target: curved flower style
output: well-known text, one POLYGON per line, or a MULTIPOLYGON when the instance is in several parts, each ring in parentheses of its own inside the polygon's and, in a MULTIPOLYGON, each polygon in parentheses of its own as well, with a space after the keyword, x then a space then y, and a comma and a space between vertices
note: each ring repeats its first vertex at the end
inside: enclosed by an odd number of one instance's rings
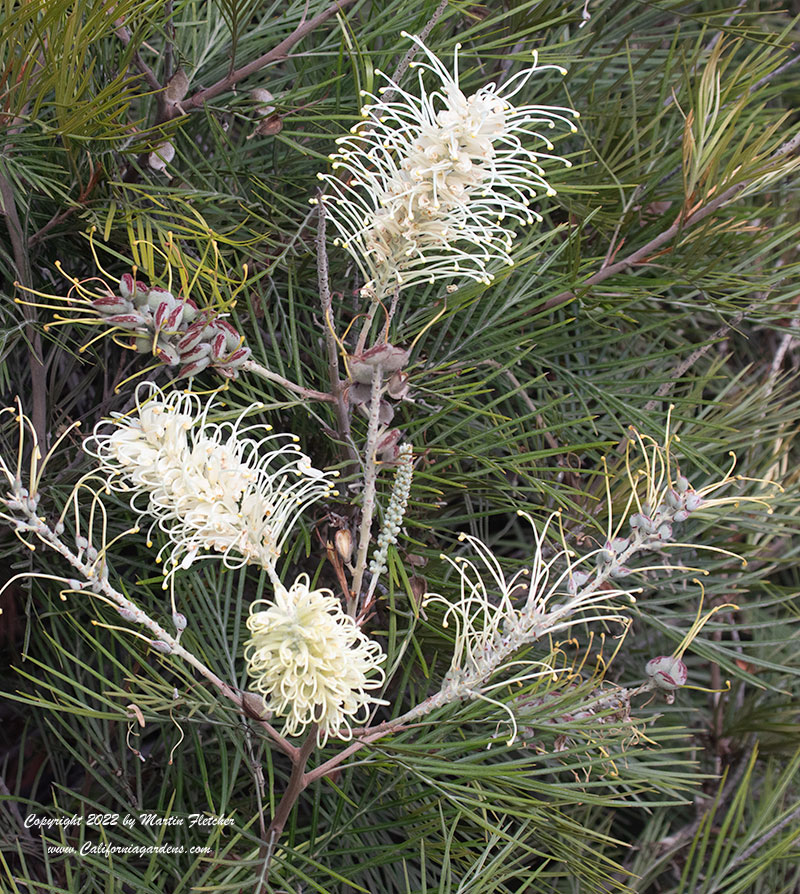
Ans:
POLYGON ((443 623, 446 628, 453 619, 456 625, 456 637, 451 667, 445 677, 445 687, 476 694, 470 690, 483 688, 485 681, 520 647, 547 634, 554 634, 577 624, 593 620, 624 620, 610 604, 618 597, 634 598, 629 590, 615 587, 599 588, 605 578, 599 575, 589 583, 589 573, 577 569, 581 566, 590 569, 601 550, 595 550, 575 560, 565 547, 553 551, 550 558, 544 559, 550 525, 557 516, 551 516, 540 535, 527 512, 518 511, 530 522, 535 549, 532 564, 508 578, 498 560, 485 543, 471 535, 461 534, 459 540, 467 542, 477 557, 477 562, 465 557, 441 555, 457 572, 460 592, 455 601, 434 593, 426 594, 425 603, 438 602, 446 606, 443 623))
MULTIPOLYGON (((439 691, 403 716, 404 723, 452 701, 476 697, 497 704, 509 713, 514 738, 517 723, 510 708, 488 696, 493 690, 557 671, 542 663, 509 660, 520 647, 583 622, 597 621, 625 621, 614 600, 621 597, 634 601, 634 589, 617 586, 617 581, 632 574, 673 568, 692 569, 662 562, 631 568, 626 563, 639 554, 661 550, 665 547, 703 549, 746 561, 729 550, 700 542, 684 542, 674 539, 675 528, 699 510, 746 502, 756 503, 770 512, 771 493, 743 497, 740 493, 720 496, 718 490, 738 481, 769 482, 732 475, 736 457, 724 478, 695 490, 680 472, 671 449, 678 437, 670 431, 671 408, 663 444, 633 431, 623 460, 630 490, 620 519, 615 525, 609 476, 606 480, 608 515, 607 538, 604 545, 576 558, 566 545, 561 531, 561 549, 546 549, 548 530, 556 516, 551 516, 540 534, 525 511, 517 512, 531 522, 535 547, 532 564, 508 578, 488 546, 476 538, 462 533, 458 539, 468 542, 478 560, 441 555, 457 572, 460 592, 454 600, 435 593, 426 594, 426 601, 444 604, 443 627, 455 621, 456 631, 453 658, 439 691), (513 675, 491 683, 493 675, 514 665, 513 675), (640 456, 635 470, 633 453, 638 449, 640 456), (621 536, 626 520, 631 533, 621 536)), ((705 622, 718 608, 701 619, 700 614, 675 655, 652 660, 646 669, 654 687, 667 688, 664 670, 678 686, 683 685, 680 657, 705 622)))
POLYGON ((736 507, 743 503, 753 503, 762 507, 768 515, 772 513, 770 501, 774 493, 764 492, 745 496, 738 490, 723 495, 718 492, 734 484, 753 482, 782 491, 782 487, 774 482, 734 474, 737 460, 735 454, 730 450, 730 467, 722 478, 696 489, 682 472, 673 451, 680 438, 671 430, 673 407, 669 407, 663 444, 631 427, 625 451, 624 466, 630 491, 624 510, 615 526, 613 504, 609 487, 609 475, 605 476, 608 513, 607 555, 622 554, 636 541, 651 548, 668 543, 673 546, 707 550, 733 556, 746 565, 746 560, 729 551, 702 543, 682 543, 675 540, 675 526, 685 522, 697 512, 729 505, 736 507), (627 537, 620 537, 626 518, 631 531, 627 537))
MULTIPOLYGON (((177 377, 193 377, 209 367, 226 378, 236 379, 252 354, 243 337, 230 323, 224 310, 235 305, 235 295, 245 285, 220 276, 214 267, 214 301, 200 308, 191 297, 140 281, 133 272, 118 278, 102 268, 95 245, 93 228, 89 235, 89 247, 100 275, 81 280, 67 273, 57 260, 55 267, 73 284, 65 296, 41 292, 15 282, 16 288, 35 297, 47 299, 47 304, 25 299, 20 302, 55 312, 53 319, 45 324, 45 330, 58 326, 78 323, 97 326, 101 331, 78 350, 83 351, 100 338, 107 336, 122 346, 155 357, 158 363, 177 369, 177 377), (220 278, 231 288, 231 296, 224 300, 216 284, 220 278), (64 310, 76 315, 64 315, 64 310)), ((187 272, 187 258, 170 235, 163 249, 151 243, 139 242, 139 250, 146 248, 165 257, 164 280, 173 282, 173 265, 169 258, 177 256, 183 291, 188 295, 190 288, 187 272)))
POLYGON ((295 445, 299 438, 290 434, 264 435, 270 427, 241 425, 248 408, 234 422, 212 423, 206 418, 214 405, 213 398, 203 407, 197 394, 177 392, 166 394, 150 383, 138 387, 136 411, 132 416, 116 415, 111 433, 96 433, 84 442, 84 449, 98 459, 112 489, 133 494, 129 503, 140 515, 152 517, 151 532, 157 525, 170 539, 159 553, 158 560, 172 547, 165 572, 169 577, 179 565, 187 569, 203 549, 223 553, 226 566, 234 568, 253 561, 271 572, 297 517, 309 504, 334 492, 330 478, 312 466, 309 458, 295 445))
POLYGON ((385 657, 380 645, 361 632, 353 618, 345 614, 338 599, 327 589, 311 590, 308 575, 300 575, 288 591, 283 587, 277 587, 274 602, 258 601, 253 603, 247 625, 253 636, 245 645, 245 657, 254 688, 262 694, 269 710, 287 718, 282 733, 295 736, 311 723, 318 724, 317 740, 323 744, 331 734, 344 739, 351 738, 351 720, 361 713, 366 721, 370 705, 384 703, 369 692, 382 686, 385 674, 381 667, 385 657))
POLYGON ((539 64, 535 52, 533 65, 499 87, 492 82, 467 97, 459 84, 457 44, 452 74, 419 38, 406 34, 425 54, 428 61, 411 64, 419 70, 418 96, 405 90, 380 71, 389 85, 378 92, 392 96, 384 99, 362 92, 370 101, 361 109, 366 120, 352 128, 353 135, 338 139, 339 152, 331 156, 334 173, 318 175, 332 191, 322 199, 341 238, 336 241, 353 255, 367 281, 364 289, 380 298, 388 290, 401 290, 417 282, 463 276, 488 284, 494 278, 490 268, 499 263, 513 264, 509 253, 515 233, 502 223, 530 224, 542 218, 529 205, 539 194, 554 195, 540 162, 546 159, 572 165, 567 159, 551 154, 554 145, 536 128, 553 128, 558 121, 577 131, 569 118, 579 113, 567 108, 526 105, 515 107, 510 102, 536 72, 563 68, 539 64), (532 137, 547 151, 528 149, 522 143, 532 137), (437 81, 434 90, 426 89, 426 74, 437 81))

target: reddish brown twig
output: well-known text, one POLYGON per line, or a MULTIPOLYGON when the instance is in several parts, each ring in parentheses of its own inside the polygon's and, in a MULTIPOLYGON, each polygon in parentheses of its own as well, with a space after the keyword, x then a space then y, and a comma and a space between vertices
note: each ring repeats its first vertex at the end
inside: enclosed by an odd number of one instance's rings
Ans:
POLYGON ((181 109, 186 112, 201 108, 208 101, 226 91, 243 79, 257 72, 269 64, 285 57, 297 43, 338 12, 352 4, 355 0, 337 0, 335 2, 308 21, 301 23, 291 34, 269 51, 251 62, 230 72, 211 86, 199 91, 180 103, 181 109))
MULTIPOLYGON (((577 290, 564 291, 548 299, 544 304, 544 309, 552 309, 572 300, 579 294, 592 286, 601 282, 636 265, 647 263, 652 256, 684 230, 697 224, 737 198, 745 188, 768 171, 768 164, 749 180, 734 185, 713 200, 699 207, 693 208, 688 214, 682 213, 671 226, 655 237, 644 246, 617 262, 604 264, 598 271, 583 282, 577 290)), ((800 144, 800 133, 785 143, 771 156, 770 163, 795 152, 800 144)))

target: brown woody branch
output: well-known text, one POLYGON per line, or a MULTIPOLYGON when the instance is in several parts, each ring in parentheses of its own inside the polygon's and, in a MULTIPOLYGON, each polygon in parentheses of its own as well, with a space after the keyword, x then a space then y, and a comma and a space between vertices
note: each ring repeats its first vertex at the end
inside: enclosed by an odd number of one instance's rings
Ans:
MULTIPOLYGON (((572 300, 587 289, 638 264, 646 264, 652 256, 681 232, 699 223, 724 206, 735 200, 748 186, 760 177, 769 172, 769 163, 763 169, 749 179, 733 186, 708 203, 686 214, 682 212, 671 226, 659 234, 644 246, 619 261, 612 263, 604 263, 598 271, 583 282, 577 291, 567 290, 552 297, 544 303, 544 309, 552 309, 572 300)), ((800 132, 779 148, 768 161, 772 163, 795 152, 800 145, 800 132)))
POLYGON ((235 69, 209 87, 201 90, 179 104, 184 113, 201 108, 208 101, 228 90, 240 81, 257 72, 269 64, 287 56, 290 50, 306 36, 338 12, 352 4, 355 0, 337 0, 335 2, 308 21, 302 22, 291 34, 269 51, 246 65, 235 69))

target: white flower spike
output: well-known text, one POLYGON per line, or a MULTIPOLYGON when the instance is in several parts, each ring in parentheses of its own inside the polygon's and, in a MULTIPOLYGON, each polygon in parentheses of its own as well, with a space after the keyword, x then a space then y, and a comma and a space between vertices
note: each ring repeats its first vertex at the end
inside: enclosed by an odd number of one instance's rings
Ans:
POLYGON ((417 92, 406 91, 382 72, 376 72, 389 83, 378 95, 363 93, 368 101, 361 110, 366 120, 353 127, 353 135, 338 139, 339 151, 331 156, 333 173, 318 175, 331 189, 323 198, 329 218, 340 232, 339 243, 353 255, 366 279, 365 292, 378 297, 423 281, 464 276, 488 284, 498 264, 512 264, 513 227, 542 219, 530 206, 538 196, 556 194, 545 178, 544 161, 556 161, 571 167, 570 161, 552 153, 553 143, 539 131, 564 122, 574 133, 578 113, 568 108, 527 105, 514 107, 511 102, 535 73, 550 69, 565 70, 553 65, 539 65, 536 53, 532 65, 499 86, 491 82, 467 97, 459 83, 459 45, 455 46, 453 73, 416 37, 405 33, 423 52, 428 60, 411 65, 419 71, 417 92))
POLYGON ((547 634, 553 634, 591 620, 623 620, 610 604, 618 597, 633 598, 629 589, 585 585, 590 576, 578 567, 590 568, 598 549, 576 559, 564 548, 554 549, 551 556, 545 560, 549 529, 556 516, 551 516, 540 535, 527 512, 518 511, 531 524, 534 555, 530 567, 524 568, 509 578, 488 546, 477 538, 466 534, 459 535, 459 540, 468 543, 477 558, 441 556, 457 572, 460 594, 456 601, 431 592, 426 595, 425 603, 438 602, 446 606, 443 622, 445 627, 454 620, 456 631, 453 660, 446 681, 458 687, 477 688, 520 647, 547 634))
POLYGON ((530 568, 524 568, 509 578, 488 546, 473 536, 461 534, 458 540, 468 543, 476 558, 441 556, 457 572, 459 592, 455 600, 433 592, 426 595, 424 604, 439 603, 446 607, 442 622, 444 627, 454 624, 456 631, 452 662, 444 677, 440 691, 406 715, 405 719, 423 714, 446 703, 475 697, 496 704, 508 713, 511 726, 510 745, 516 735, 516 722, 512 710, 488 694, 506 688, 511 682, 522 683, 541 676, 553 676, 558 672, 545 663, 535 661, 513 662, 511 657, 524 645, 568 629, 580 623, 599 621, 623 622, 624 618, 613 604, 618 597, 633 601, 631 590, 610 586, 600 588, 605 578, 598 576, 588 584, 589 576, 580 566, 588 568, 599 551, 595 550, 575 560, 564 546, 545 560, 549 529, 556 516, 551 516, 540 535, 527 512, 518 511, 530 522, 535 549, 530 568), (496 673, 515 667, 511 675, 503 674, 499 680, 491 682, 496 673))
POLYGON ((235 568, 251 562, 259 564, 274 576, 274 566, 297 519, 308 505, 335 492, 329 475, 313 467, 309 458, 295 445, 299 438, 290 434, 267 434, 269 426, 243 426, 243 418, 253 407, 248 408, 234 422, 212 423, 206 418, 214 405, 213 397, 203 406, 197 394, 174 391, 167 395, 151 383, 137 388, 136 412, 128 416, 117 414, 112 432, 96 433, 84 443, 84 449, 98 459, 112 489, 131 494, 130 504, 140 515, 152 518, 151 531, 158 526, 170 539, 157 556, 159 561, 169 552, 164 574, 170 577, 179 566, 187 569, 204 549, 223 554, 226 566, 235 568))
POLYGON ((352 737, 351 721, 360 715, 366 721, 371 705, 385 703, 371 695, 370 691, 382 687, 385 676, 381 666, 385 657, 380 645, 361 632, 353 618, 345 614, 338 599, 327 589, 311 590, 308 575, 300 575, 288 591, 277 585, 273 602, 261 600, 253 603, 247 625, 253 637, 245 644, 245 657, 254 688, 262 694, 267 708, 277 715, 286 717, 283 734, 297 736, 311 723, 318 724, 317 739, 321 746, 330 735, 345 739, 352 737))

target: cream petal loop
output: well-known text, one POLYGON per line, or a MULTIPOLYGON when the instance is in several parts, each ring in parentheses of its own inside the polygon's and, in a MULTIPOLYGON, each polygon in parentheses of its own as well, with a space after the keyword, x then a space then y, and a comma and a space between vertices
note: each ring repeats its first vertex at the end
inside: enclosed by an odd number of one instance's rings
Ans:
POLYGON ((347 739, 351 734, 351 721, 359 716, 366 722, 370 706, 382 703, 369 692, 384 685, 384 673, 381 667, 385 657, 379 644, 362 633, 353 618, 345 614, 338 599, 327 589, 311 590, 308 575, 300 575, 289 590, 277 588, 274 601, 253 603, 247 625, 253 637, 245 644, 245 656, 254 688, 262 694, 269 710, 286 718, 283 732, 287 735, 298 735, 311 723, 318 723, 318 739, 322 744, 331 735, 347 739))

